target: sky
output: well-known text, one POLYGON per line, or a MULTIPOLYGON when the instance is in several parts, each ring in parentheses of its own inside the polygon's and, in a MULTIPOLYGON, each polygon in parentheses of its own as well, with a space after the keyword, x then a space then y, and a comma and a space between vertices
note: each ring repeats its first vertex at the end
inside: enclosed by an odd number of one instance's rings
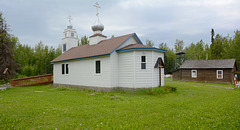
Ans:
POLYGON ((174 46, 176 39, 183 40, 185 47, 192 43, 196 43, 202 39, 206 43, 210 44, 211 34, 212 27, 217 35, 217 32, 223 36, 233 36, 235 31, 240 29, 240 0, 97 0, 17 0, 0 0, 0 11, 10 27, 10 33, 17 37, 21 44, 26 44, 33 47, 42 40, 44 45, 52 46, 57 48, 61 42, 64 30, 69 25, 68 16, 71 15, 73 28, 76 29, 79 38, 85 35, 89 36, 93 35, 91 27, 96 20, 96 8, 93 6, 97 1, 101 7, 99 10, 99 17, 105 28, 104 29, 103 34, 110 38, 113 34, 115 37, 135 32, 144 44, 147 39, 152 40, 156 48, 162 42, 166 43, 170 48, 174 48, 174 46))

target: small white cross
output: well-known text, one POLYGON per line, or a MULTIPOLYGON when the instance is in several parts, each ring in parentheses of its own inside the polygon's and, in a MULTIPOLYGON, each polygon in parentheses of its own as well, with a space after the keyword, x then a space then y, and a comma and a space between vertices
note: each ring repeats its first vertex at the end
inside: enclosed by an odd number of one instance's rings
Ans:
POLYGON ((102 7, 100 7, 98 2, 96 2, 95 5, 92 6, 96 7, 96 12, 97 10, 96 16, 98 16, 99 15, 98 10, 100 8, 102 7))
POLYGON ((69 20, 69 23, 71 26, 71 22, 72 18, 70 14, 67 19, 69 20))

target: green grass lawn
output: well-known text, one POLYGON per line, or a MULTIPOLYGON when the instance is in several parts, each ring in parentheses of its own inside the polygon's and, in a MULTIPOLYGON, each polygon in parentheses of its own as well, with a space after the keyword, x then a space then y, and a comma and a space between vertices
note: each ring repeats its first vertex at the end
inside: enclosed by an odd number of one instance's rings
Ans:
POLYGON ((150 94, 127 92, 92 92, 74 89, 54 88, 49 86, 17 87, 8 89, 4 91, 0 91, 0 129, 69 129, 73 128, 84 129, 240 129, 240 90, 234 89, 227 89, 223 87, 231 87, 231 85, 221 84, 211 84, 187 82, 173 81, 166 79, 166 86, 177 87, 177 91, 172 93, 162 94, 150 94))

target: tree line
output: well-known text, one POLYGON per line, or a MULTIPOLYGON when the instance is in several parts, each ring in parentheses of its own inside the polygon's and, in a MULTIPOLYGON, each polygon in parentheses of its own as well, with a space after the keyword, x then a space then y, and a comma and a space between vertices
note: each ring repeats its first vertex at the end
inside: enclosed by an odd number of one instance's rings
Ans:
MULTIPOLYGON (((236 59, 237 67, 240 68, 240 31, 236 30, 234 33, 233 37, 227 36, 222 36, 221 34, 217 34, 215 35, 214 29, 211 29, 211 34, 210 32, 211 38, 211 42, 210 44, 206 43, 202 40, 198 41, 197 43, 193 43, 193 42, 189 45, 188 46, 184 46, 184 41, 182 40, 176 39, 176 41, 173 49, 168 46, 167 43, 160 43, 158 47, 160 49, 167 50, 167 51, 164 56, 165 68, 165 74, 171 73, 177 68, 175 67, 176 57, 175 53, 181 50, 185 52, 185 60, 201 60, 222 59, 232 59, 232 58, 236 59)), ((150 40, 146 40, 146 45, 150 46, 154 46, 154 43, 150 40)))
POLYGON ((18 77, 21 76, 32 76, 36 75, 49 74, 53 73, 53 65, 50 64, 51 59, 52 60, 61 54, 61 48, 59 47, 56 49, 51 46, 51 47, 44 45, 41 41, 34 47, 33 47, 26 45, 22 45, 21 43, 17 42, 14 49, 14 58, 16 62, 18 67, 17 71, 18 77))

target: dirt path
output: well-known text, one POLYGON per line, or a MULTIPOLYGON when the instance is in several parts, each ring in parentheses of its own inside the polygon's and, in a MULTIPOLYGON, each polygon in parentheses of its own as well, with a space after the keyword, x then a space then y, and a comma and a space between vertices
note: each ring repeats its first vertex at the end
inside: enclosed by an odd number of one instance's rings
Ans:
POLYGON ((12 86, 3 85, 5 86, 0 86, 0 91, 4 91, 5 90, 9 87, 10 87, 12 86))
POLYGON ((213 85, 207 85, 205 86, 215 87, 228 89, 235 89, 232 87, 226 87, 213 85))

